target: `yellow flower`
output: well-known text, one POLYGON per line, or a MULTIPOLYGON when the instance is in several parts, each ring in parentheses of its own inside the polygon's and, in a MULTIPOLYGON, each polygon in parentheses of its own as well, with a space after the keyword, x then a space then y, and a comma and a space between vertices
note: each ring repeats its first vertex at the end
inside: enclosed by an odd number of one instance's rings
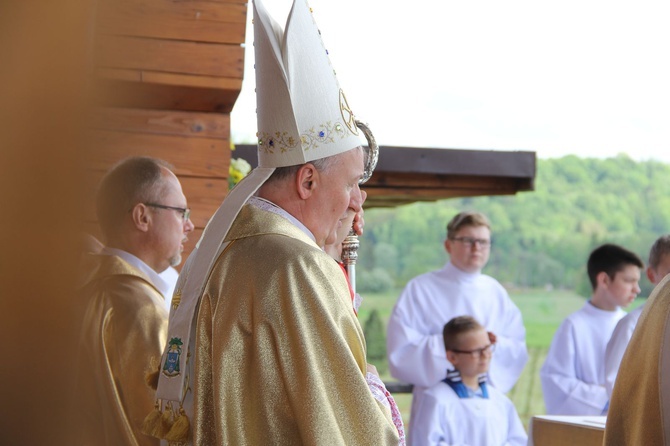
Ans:
POLYGON ((228 181, 229 185, 229 189, 231 189, 240 181, 251 171, 251 167, 249 163, 245 160, 241 158, 232 158, 230 163, 229 170, 229 176, 228 181))

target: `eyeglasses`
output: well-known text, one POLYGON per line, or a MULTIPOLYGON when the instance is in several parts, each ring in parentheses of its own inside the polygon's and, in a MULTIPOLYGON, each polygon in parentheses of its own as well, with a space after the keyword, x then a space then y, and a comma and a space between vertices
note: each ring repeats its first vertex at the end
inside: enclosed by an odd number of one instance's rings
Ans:
POLYGON ((496 344, 490 344, 482 348, 473 350, 464 350, 450 349, 450 351, 461 354, 469 354, 474 358, 478 358, 483 355, 488 356, 492 355, 495 350, 496 344))
POLYGON ((487 248, 491 246, 491 241, 487 239, 480 239, 469 237, 455 237, 451 239, 453 240, 462 243, 467 246, 471 247, 475 245, 478 245, 483 248, 487 248))
POLYGON ((188 221, 190 217, 190 212, 192 211, 188 208, 184 208, 169 206, 153 203, 143 203, 147 206, 163 209, 173 210, 181 213, 184 222, 188 221))

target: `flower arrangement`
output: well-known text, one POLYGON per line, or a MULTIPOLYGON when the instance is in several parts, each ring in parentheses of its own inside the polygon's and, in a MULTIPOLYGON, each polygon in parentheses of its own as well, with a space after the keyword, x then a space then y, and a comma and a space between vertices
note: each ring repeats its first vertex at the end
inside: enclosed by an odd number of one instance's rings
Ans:
POLYGON ((240 181, 250 172, 251 168, 250 164, 245 160, 241 158, 232 158, 229 169, 229 175, 228 179, 229 189, 231 189, 240 181))
MULTIPOLYGON (((249 163, 245 160, 241 158, 231 158, 229 169, 228 184, 230 190, 240 181, 251 171, 251 167, 249 163)), ((231 142, 231 150, 232 152, 235 148, 231 142)))

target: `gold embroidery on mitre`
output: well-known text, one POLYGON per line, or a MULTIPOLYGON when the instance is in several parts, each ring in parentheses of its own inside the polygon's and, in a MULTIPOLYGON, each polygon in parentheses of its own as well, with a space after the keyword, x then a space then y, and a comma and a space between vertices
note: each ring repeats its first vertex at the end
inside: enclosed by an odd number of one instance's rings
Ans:
POLYGON ((335 142, 335 137, 342 139, 346 137, 346 132, 343 126, 340 122, 336 122, 333 124, 330 120, 324 124, 318 125, 318 132, 313 126, 300 136, 303 150, 306 151, 318 148, 322 144, 326 144, 335 142))
POLYGON ((276 149, 279 149, 280 153, 284 153, 296 147, 298 143, 293 136, 289 136, 288 132, 275 132, 274 135, 264 132, 257 132, 258 142, 258 147, 264 151, 265 153, 274 154, 276 149))
POLYGON ((343 119, 345 124, 354 135, 358 135, 358 129, 355 122, 355 116, 353 112, 349 106, 344 92, 340 88, 340 108, 343 119))

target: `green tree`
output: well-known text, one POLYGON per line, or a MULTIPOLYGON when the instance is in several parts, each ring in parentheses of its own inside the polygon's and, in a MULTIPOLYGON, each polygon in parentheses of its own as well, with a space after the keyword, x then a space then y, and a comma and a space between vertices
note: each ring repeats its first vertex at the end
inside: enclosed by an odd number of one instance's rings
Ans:
POLYGON ((386 337, 384 324, 377 310, 377 309, 373 309, 370 314, 364 325, 364 335, 366 340, 367 350, 367 361, 376 367, 380 375, 386 373, 388 367, 387 362, 386 337))
MULTIPOLYGON (((479 210, 491 219, 493 244, 490 259, 485 271, 502 282, 520 286, 551 286, 589 292, 583 271, 590 251, 600 244, 608 242, 621 244, 647 260, 649 247, 657 237, 670 231, 670 165, 654 161, 636 162, 624 154, 605 159, 581 158, 573 155, 560 158, 538 160, 535 190, 509 196, 471 197, 405 205, 395 208, 371 209, 366 212, 366 232, 362 240, 359 261, 363 269, 383 268, 401 287, 413 276, 441 267, 448 257, 443 248, 446 222, 458 212, 464 210, 479 210)), ((646 278, 642 280, 643 289, 647 290, 646 278)))
POLYGON ((395 285, 394 281, 389 272, 382 268, 373 268, 372 270, 360 269, 357 272, 359 278, 357 281, 357 289, 362 292, 382 293, 388 291, 394 287, 395 285))

